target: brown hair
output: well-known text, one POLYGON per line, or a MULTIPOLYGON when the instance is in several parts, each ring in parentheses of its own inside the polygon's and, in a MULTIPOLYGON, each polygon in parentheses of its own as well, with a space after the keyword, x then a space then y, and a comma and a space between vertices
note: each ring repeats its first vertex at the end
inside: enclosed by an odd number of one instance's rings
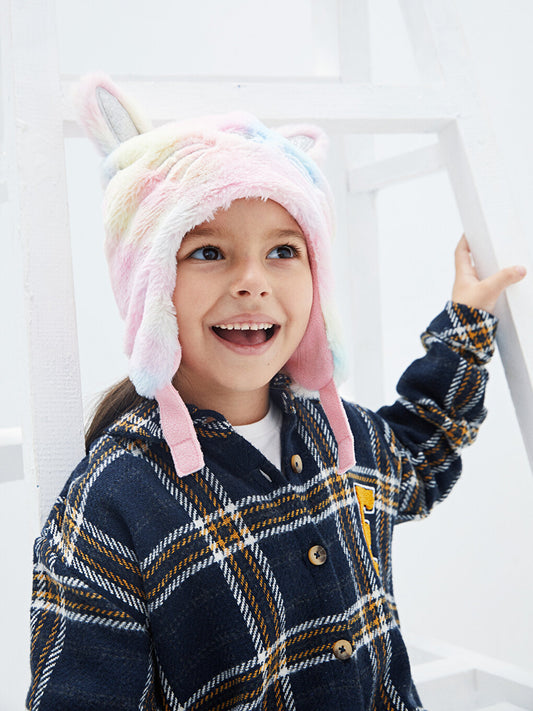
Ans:
POLYGON ((104 394, 96 406, 85 435, 85 444, 86 452, 88 452, 91 443, 104 433, 105 429, 121 416, 129 410, 146 401, 146 399, 138 394, 129 378, 127 377, 109 388, 104 394))

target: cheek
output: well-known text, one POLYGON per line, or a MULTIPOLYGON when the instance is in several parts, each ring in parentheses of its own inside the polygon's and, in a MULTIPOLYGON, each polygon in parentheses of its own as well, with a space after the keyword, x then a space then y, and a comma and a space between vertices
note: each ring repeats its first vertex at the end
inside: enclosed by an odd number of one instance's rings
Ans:
POLYGON ((178 280, 174 289, 174 290, 172 299, 176 316, 178 323, 182 320, 181 315, 182 305, 185 306, 183 291, 178 280))
POLYGON ((199 323, 203 312, 205 311, 209 302, 209 290, 206 288, 208 283, 206 280, 199 279, 194 275, 189 274, 186 269, 180 274, 178 270, 176 284, 173 294, 173 303, 177 320, 179 325, 192 324, 195 320, 199 323))
POLYGON ((301 289, 301 295, 302 309, 307 312, 307 316, 309 317, 312 307, 314 295, 313 283, 312 276, 310 269, 308 269, 302 282, 301 289))
POLYGON ((195 323, 199 322, 200 318, 200 303, 196 294, 192 293, 185 280, 178 283, 174 291, 173 297, 173 301, 179 333, 179 337, 183 346, 184 336, 191 337, 191 332, 194 328, 195 323))
POLYGON ((307 327, 313 306, 313 285, 310 271, 301 275, 301 277, 294 282, 289 295, 294 311, 294 316, 298 319, 300 334, 302 337, 307 327))

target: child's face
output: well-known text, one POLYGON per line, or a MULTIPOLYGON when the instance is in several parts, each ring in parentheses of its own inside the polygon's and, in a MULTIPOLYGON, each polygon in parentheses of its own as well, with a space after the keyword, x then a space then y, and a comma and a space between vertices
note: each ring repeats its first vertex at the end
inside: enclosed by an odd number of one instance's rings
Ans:
POLYGON ((173 300, 175 305, 182 353, 181 363, 174 382, 184 400, 200 407, 220 411, 234 424, 245 424, 234 420, 257 418, 264 415, 268 406, 268 385, 272 377, 280 371, 297 347, 305 333, 311 309, 313 293, 312 280, 305 238, 297 223, 283 207, 271 200, 242 199, 233 202, 228 210, 218 212, 213 219, 194 228, 183 240, 177 255, 177 277, 173 300), (241 417, 231 403, 250 413, 241 417))

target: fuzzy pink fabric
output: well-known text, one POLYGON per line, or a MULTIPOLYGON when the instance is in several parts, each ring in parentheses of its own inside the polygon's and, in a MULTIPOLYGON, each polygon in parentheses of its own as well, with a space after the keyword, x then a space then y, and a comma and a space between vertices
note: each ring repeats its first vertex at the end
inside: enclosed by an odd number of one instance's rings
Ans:
POLYGON ((184 403, 170 384, 181 359, 178 330, 172 299, 176 277, 176 254, 184 235, 197 225, 212 218, 218 209, 227 209, 234 200, 242 198, 271 199, 283 206, 297 221, 307 240, 315 293, 309 323, 303 340, 284 368, 298 385, 309 391, 319 391, 328 418, 338 442, 343 471, 354 462, 352 436, 333 380, 340 375, 343 364, 331 295, 333 279, 330 261, 330 244, 333 231, 332 196, 323 174, 311 158, 323 155, 328 141, 320 128, 307 126, 284 127, 274 132, 247 113, 233 113, 185 121, 142 132, 149 124, 107 77, 87 77, 81 86, 78 103, 86 130, 106 156, 103 167, 106 184, 104 203, 106 250, 115 297, 126 326, 125 349, 130 361, 129 375, 139 394, 159 399, 163 431, 172 452, 177 471, 183 476, 202 467, 201 452, 184 403))

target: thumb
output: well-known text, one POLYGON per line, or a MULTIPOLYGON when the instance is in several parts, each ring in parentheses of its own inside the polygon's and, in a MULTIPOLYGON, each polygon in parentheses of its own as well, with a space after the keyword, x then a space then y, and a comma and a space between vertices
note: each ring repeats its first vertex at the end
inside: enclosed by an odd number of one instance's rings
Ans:
POLYGON ((513 284, 517 283, 523 279, 527 271, 524 266, 519 265, 504 268, 482 281, 484 295, 487 305, 491 307, 485 310, 491 311, 494 307, 499 297, 504 290, 513 284))

